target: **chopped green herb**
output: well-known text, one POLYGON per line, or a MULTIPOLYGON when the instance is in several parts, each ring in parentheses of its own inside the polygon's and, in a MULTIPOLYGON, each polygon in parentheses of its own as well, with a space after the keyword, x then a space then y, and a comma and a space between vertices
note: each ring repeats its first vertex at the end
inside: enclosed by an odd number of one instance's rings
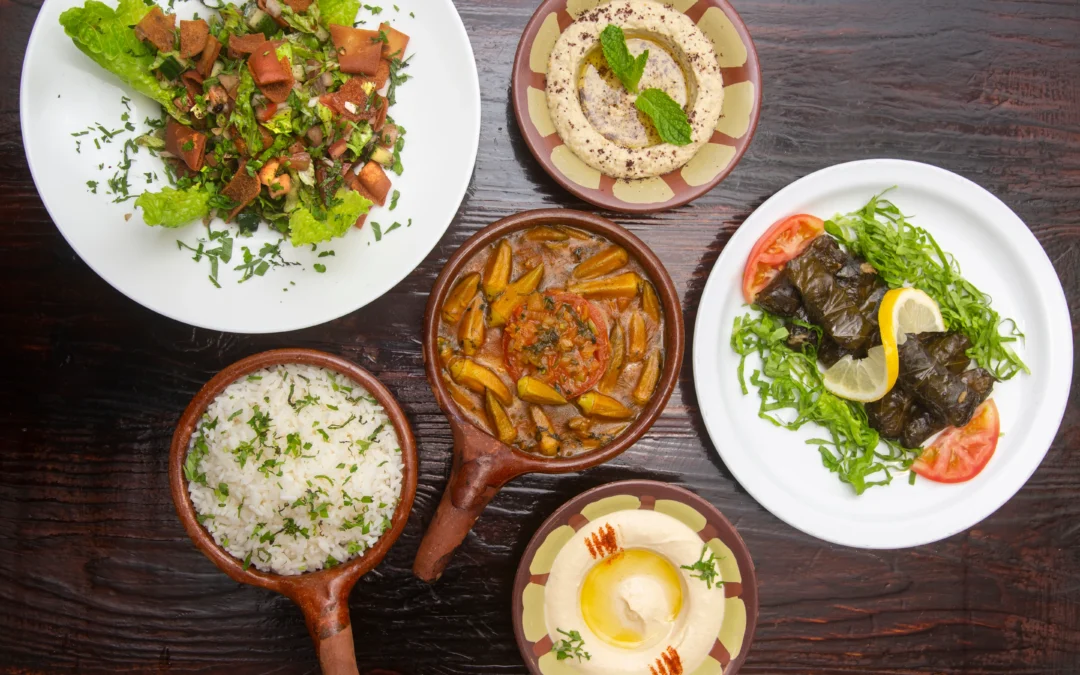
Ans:
POLYGON ((681 568, 691 572, 690 576, 702 580, 707 584, 707 588, 711 589, 715 586, 718 587, 723 586, 725 582, 716 578, 720 575, 715 554, 706 543, 702 549, 699 560, 691 565, 682 565, 681 568), (706 559, 706 552, 708 552, 708 556, 706 559))
POLYGON ((567 637, 553 643, 551 650, 555 654, 558 661, 575 658, 580 662, 582 659, 587 660, 591 660, 591 655, 583 649, 584 642, 579 632, 574 629, 568 632, 558 627, 557 632, 567 637))

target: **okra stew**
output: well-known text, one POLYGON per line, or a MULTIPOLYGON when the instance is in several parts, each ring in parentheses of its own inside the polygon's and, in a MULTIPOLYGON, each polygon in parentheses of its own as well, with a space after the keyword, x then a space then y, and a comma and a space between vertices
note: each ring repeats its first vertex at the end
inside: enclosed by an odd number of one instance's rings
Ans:
POLYGON ((512 232, 473 256, 462 268, 441 309, 438 345, 442 376, 453 399, 474 423, 515 448, 547 457, 568 457, 594 450, 611 442, 639 416, 654 394, 664 366, 664 316, 659 297, 644 268, 625 249, 596 234, 560 225, 543 225, 512 232))

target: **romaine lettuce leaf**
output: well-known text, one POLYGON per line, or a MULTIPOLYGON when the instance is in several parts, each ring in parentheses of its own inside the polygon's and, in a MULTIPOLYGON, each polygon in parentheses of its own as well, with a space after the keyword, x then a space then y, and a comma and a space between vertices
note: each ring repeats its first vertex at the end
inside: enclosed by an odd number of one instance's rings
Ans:
POLYGON ((289 217, 290 241, 295 247, 325 241, 345 234, 361 215, 367 212, 373 202, 354 191, 343 188, 338 190, 336 197, 338 203, 327 211, 326 219, 322 221, 316 219, 308 208, 300 208, 292 212, 289 217))
POLYGON ((230 116, 230 124, 235 126, 248 147, 248 152, 253 155, 258 154, 263 147, 257 121, 251 104, 252 96, 257 89, 249 68, 243 66, 237 88, 235 108, 230 116))
POLYGON ((140 41, 132 27, 149 11, 149 7, 140 0, 121 0, 116 10, 96 0, 88 0, 83 7, 74 7, 62 12, 59 22, 78 48, 102 67, 118 77, 136 91, 149 97, 160 103, 171 116, 184 123, 189 123, 189 117, 173 104, 174 93, 161 85, 150 70, 155 58, 152 48, 140 41))
POLYGON ((159 192, 144 192, 135 201, 135 206, 142 209, 145 222, 149 225, 158 225, 170 228, 179 227, 200 219, 209 214, 210 210, 209 202, 211 194, 201 187, 194 187, 182 190, 165 187, 159 192))
POLYGON ((317 4, 323 25, 327 27, 332 24, 336 24, 346 26, 352 26, 355 20, 360 7, 360 0, 318 0, 317 4))

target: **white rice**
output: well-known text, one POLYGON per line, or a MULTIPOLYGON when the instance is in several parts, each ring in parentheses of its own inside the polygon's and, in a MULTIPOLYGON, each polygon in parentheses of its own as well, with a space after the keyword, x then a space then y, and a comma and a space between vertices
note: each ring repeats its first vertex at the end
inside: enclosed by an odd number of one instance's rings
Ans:
POLYGON ((289 364, 260 370, 231 384, 210 404, 191 442, 185 468, 191 499, 202 524, 228 553, 262 571, 288 575, 318 570, 347 560, 369 549, 388 528, 400 496, 403 465, 397 435, 382 406, 364 388, 344 376, 315 366, 289 364))

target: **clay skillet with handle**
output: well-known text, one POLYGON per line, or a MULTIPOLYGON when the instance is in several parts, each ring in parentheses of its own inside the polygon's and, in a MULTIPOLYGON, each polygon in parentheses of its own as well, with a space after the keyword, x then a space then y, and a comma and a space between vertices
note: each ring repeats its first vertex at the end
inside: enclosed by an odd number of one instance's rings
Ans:
POLYGON ((427 377, 439 404, 450 422, 454 440, 453 458, 450 478, 434 517, 423 538, 413 567, 414 575, 431 583, 440 577, 453 553, 462 542, 485 507, 506 482, 525 473, 562 473, 578 471, 603 463, 619 455, 643 436, 662 412, 675 386, 684 355, 684 325, 678 293, 658 257, 635 235, 605 218, 574 210, 544 209, 525 212, 502 219, 479 231, 464 243, 448 261, 432 289, 425 314, 423 352, 427 377), (654 395, 636 420, 612 442, 594 450, 567 458, 547 458, 523 452, 503 443, 471 422, 455 403, 441 376, 437 344, 442 306, 462 267, 485 248, 512 232, 537 225, 565 225, 598 234, 623 247, 638 260, 655 287, 663 308, 665 322, 664 365, 654 395))
POLYGON ((301 609, 315 646, 323 673, 327 675, 357 675, 358 671, 348 605, 349 594, 358 580, 380 562, 403 530, 411 510, 417 483, 417 451, 412 432, 404 413, 390 392, 369 372, 346 359, 319 351, 303 349, 281 349, 259 353, 232 364, 204 385, 185 410, 174 434, 170 451, 169 466, 170 491, 180 520, 197 547, 218 567, 235 581, 279 592, 293 600, 301 609), (403 466, 403 474, 400 498, 389 528, 377 542, 362 555, 330 569, 290 576, 260 572, 254 568, 244 569, 243 563, 217 545, 211 534, 198 523, 183 469, 191 438, 202 415, 212 401, 227 387, 241 377, 266 367, 289 363, 311 365, 328 369, 347 376, 365 388, 382 406, 394 427, 400 444, 403 466))

